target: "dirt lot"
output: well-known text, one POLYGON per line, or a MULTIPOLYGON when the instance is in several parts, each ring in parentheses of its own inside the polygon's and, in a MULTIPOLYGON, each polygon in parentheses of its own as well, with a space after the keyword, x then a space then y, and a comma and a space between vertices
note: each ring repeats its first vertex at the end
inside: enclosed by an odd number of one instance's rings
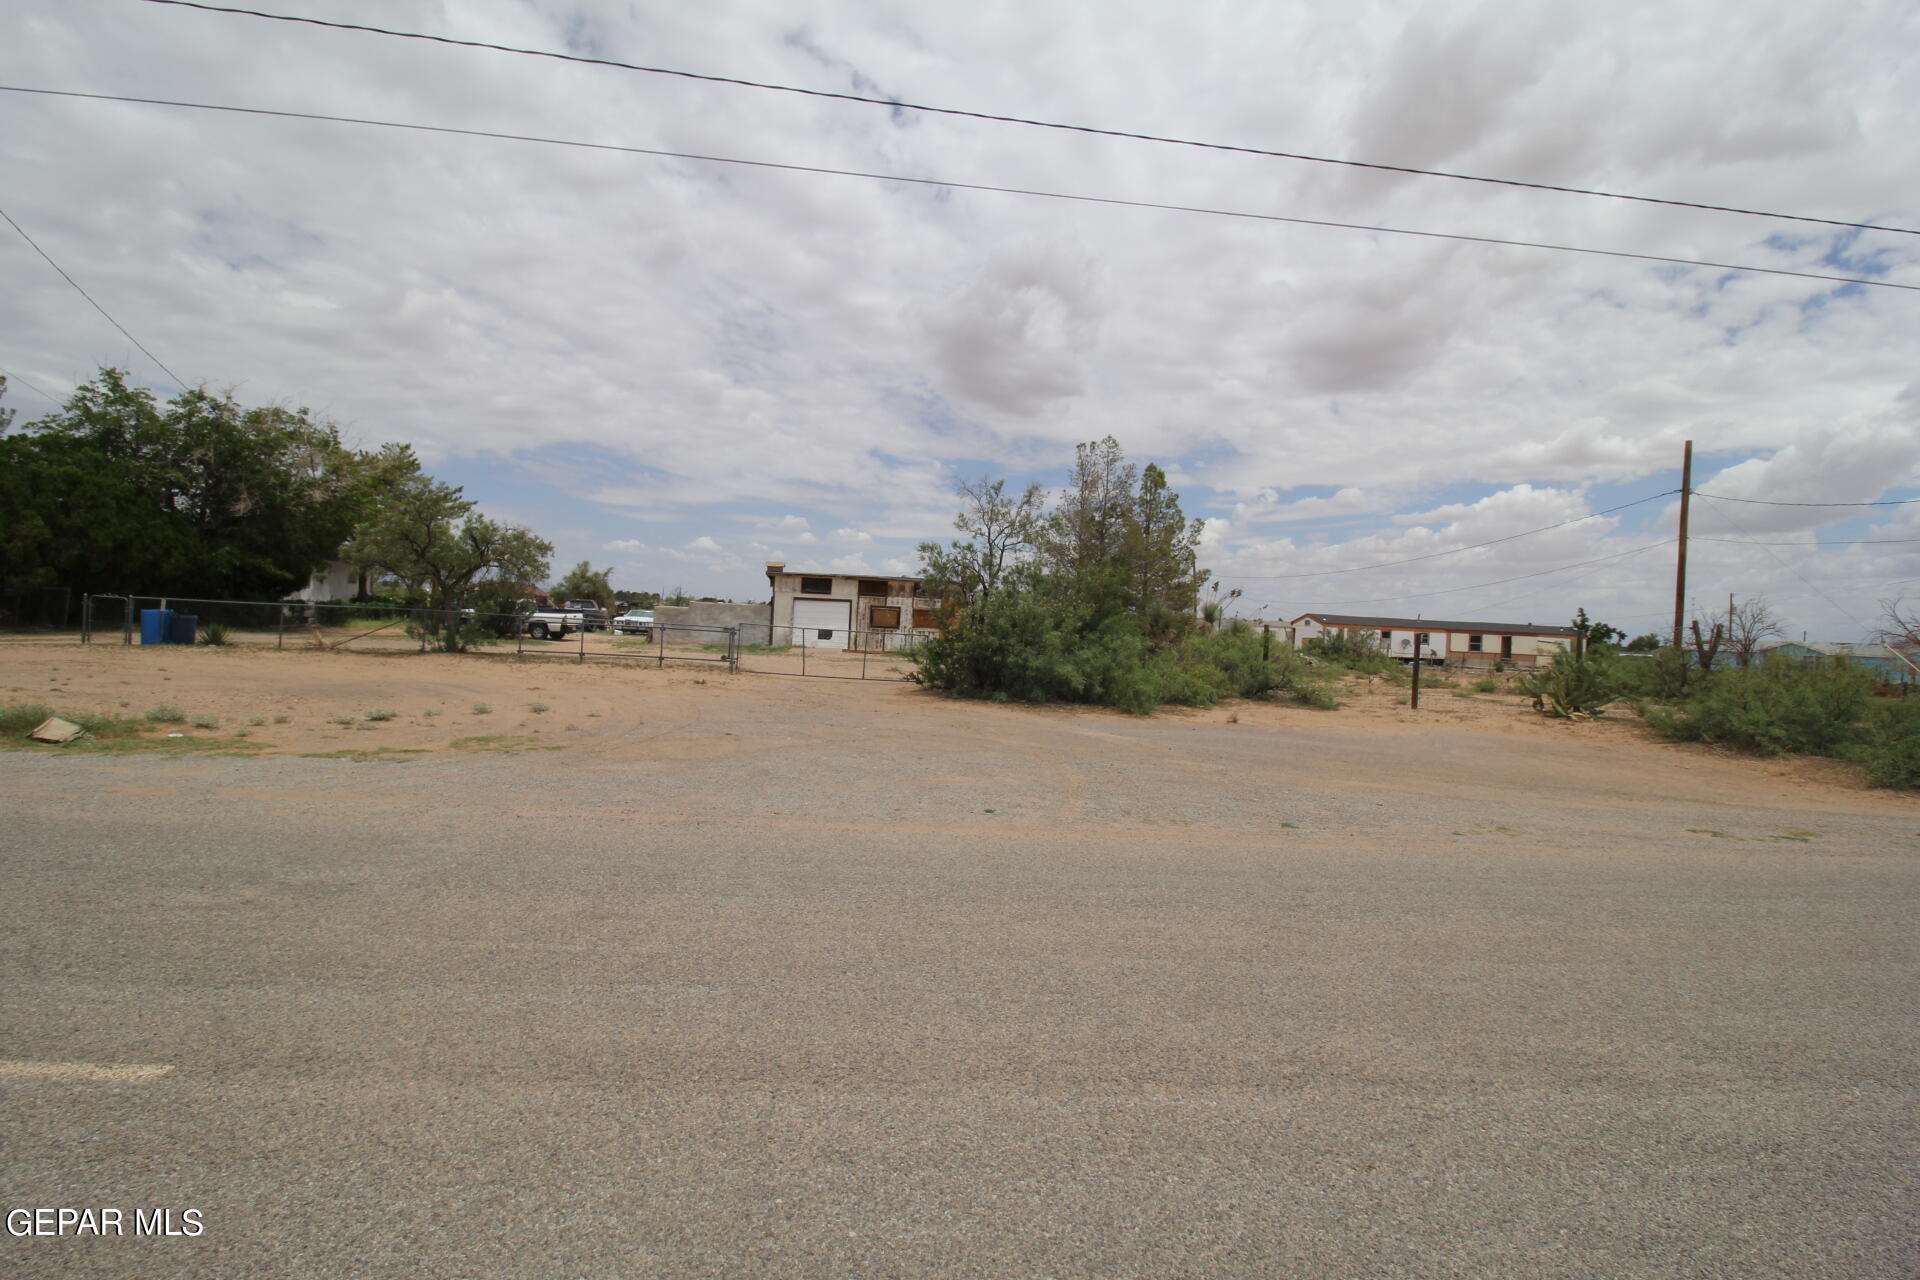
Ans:
POLYGON ((0 1182, 15 1205, 196 1208, 208 1225, 196 1239, 0 1239, 7 1275, 1071 1276, 1907 1279, 1920 1272, 1912 1215, 1919 1198, 1920 803, 1818 762, 1764 762, 1655 741, 1629 719, 1548 723, 1514 697, 1429 689, 1417 715, 1389 685, 1358 688, 1340 712, 1252 704, 1148 717, 950 702, 903 683, 792 679, 669 665, 14 643, 0 645, 0 700, 135 716, 162 702, 215 722, 154 751, 1 750, 0 1182))

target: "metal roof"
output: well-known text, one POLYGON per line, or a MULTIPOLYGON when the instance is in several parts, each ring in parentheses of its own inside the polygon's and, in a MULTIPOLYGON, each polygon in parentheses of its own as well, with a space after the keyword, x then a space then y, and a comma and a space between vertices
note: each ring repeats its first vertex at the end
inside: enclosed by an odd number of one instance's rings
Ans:
POLYGON ((1292 620, 1295 625, 1306 619, 1312 619, 1324 625, 1347 627, 1365 627, 1394 630, 1527 634, 1573 637, 1580 634, 1574 627, 1527 623, 1490 622, 1333 614, 1309 611, 1292 620))

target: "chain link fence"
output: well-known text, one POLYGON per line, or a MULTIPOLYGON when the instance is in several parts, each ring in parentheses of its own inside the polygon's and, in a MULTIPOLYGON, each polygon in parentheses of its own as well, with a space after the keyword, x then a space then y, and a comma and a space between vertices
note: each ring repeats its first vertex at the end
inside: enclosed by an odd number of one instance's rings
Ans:
POLYGON ((773 625, 763 622, 725 626, 678 623, 622 630, 607 622, 575 630, 521 613, 484 613, 370 604, 240 601, 181 597, 100 594, 80 597, 75 610, 82 644, 188 644, 389 653, 453 651, 541 660, 713 664, 748 673, 831 679, 899 681, 911 680, 921 634, 905 630, 857 630, 773 625))

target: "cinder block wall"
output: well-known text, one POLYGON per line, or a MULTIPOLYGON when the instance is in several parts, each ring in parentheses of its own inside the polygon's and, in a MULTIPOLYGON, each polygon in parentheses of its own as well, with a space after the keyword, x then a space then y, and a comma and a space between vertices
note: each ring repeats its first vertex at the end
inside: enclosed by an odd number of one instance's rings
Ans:
POLYGON ((769 608, 766 603, 727 603, 698 602, 685 606, 656 606, 652 611, 667 644, 719 643, 723 638, 714 634, 688 629, 699 627, 739 627, 739 643, 744 644, 768 644, 767 627, 769 608))

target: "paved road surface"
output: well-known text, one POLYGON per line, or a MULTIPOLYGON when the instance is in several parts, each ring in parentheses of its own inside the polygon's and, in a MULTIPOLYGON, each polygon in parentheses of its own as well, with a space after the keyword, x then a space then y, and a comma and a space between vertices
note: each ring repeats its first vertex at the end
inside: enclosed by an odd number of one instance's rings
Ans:
POLYGON ((1603 768, 1578 743, 1476 734, 1414 736, 964 707, 852 686, 769 710, 737 696, 672 729, 575 751, 407 762, 0 757, 6 891, 0 901, 0 1182, 8 1208, 119 1208, 199 1211, 197 1238, 0 1238, 7 1276, 1568 1277, 1913 1277, 1917 1272, 1920 806, 1766 780, 1757 768, 1659 748, 1603 768))

